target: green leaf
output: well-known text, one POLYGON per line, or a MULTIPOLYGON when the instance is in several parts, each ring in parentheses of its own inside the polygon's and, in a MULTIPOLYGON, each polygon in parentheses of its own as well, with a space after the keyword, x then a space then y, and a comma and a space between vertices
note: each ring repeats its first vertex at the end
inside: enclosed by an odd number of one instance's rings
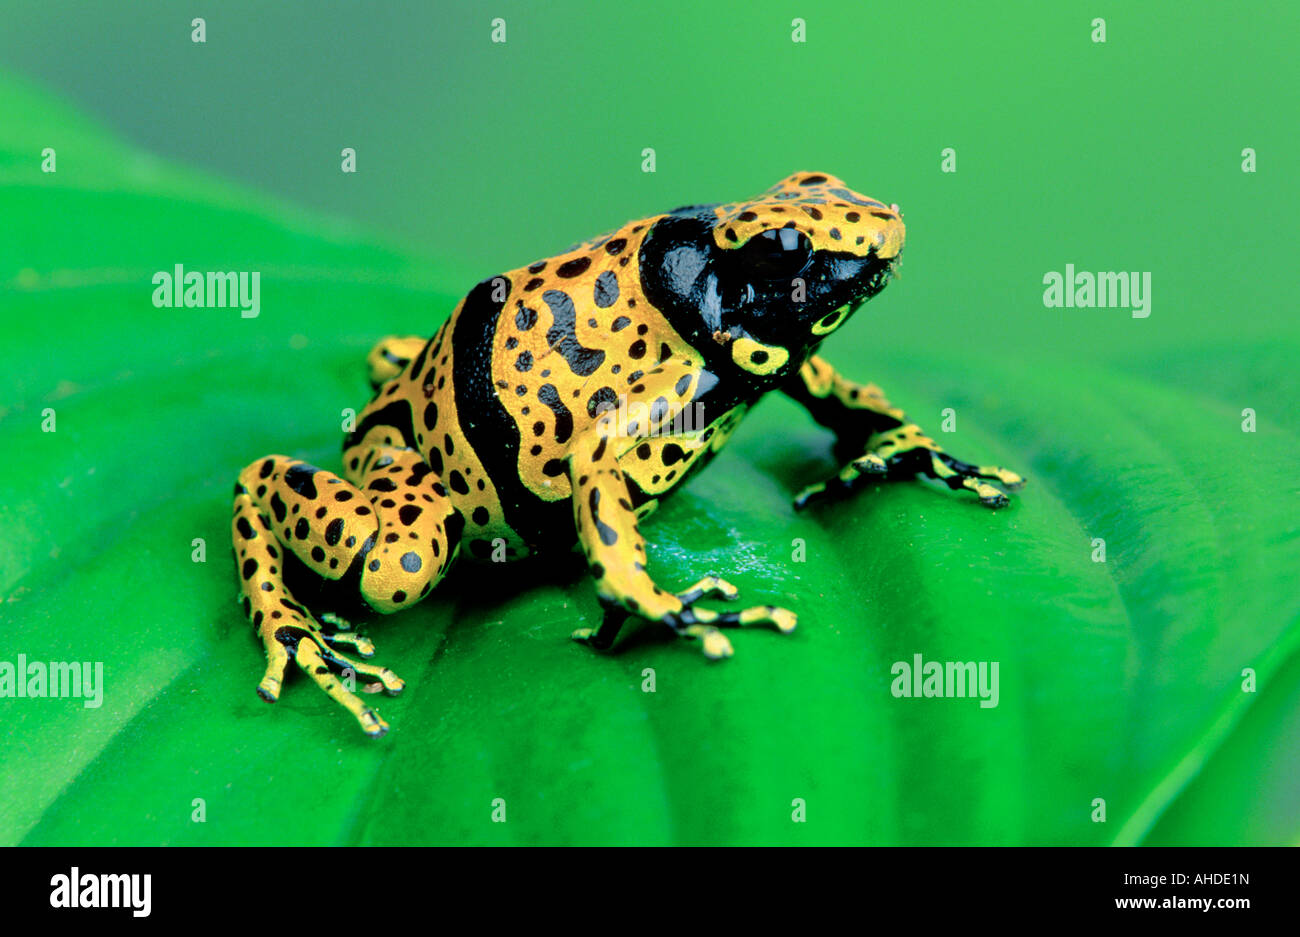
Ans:
MULTIPOLYGON (((893 355, 876 340, 879 319, 860 317, 826 351, 849 374, 876 381, 935 432, 944 406, 960 413, 958 432, 940 439, 956 455, 1022 470, 1031 483, 1000 513, 925 483, 878 485, 844 504, 794 515, 789 499, 804 484, 835 470, 826 437, 786 399, 765 400, 717 462, 646 524, 653 574, 669 587, 715 572, 740 586, 743 600, 788 604, 802 616, 796 633, 737 632, 735 658, 719 664, 645 625, 603 656, 569 642, 568 633, 600 615, 591 587, 570 564, 538 570, 461 567, 416 609, 368 623, 380 660, 407 679, 408 691, 379 705, 394 731, 375 743, 300 674, 272 707, 255 696, 263 655, 234 601, 237 579, 227 543, 231 484, 242 465, 270 451, 337 466, 341 411, 365 402, 364 353, 383 333, 431 333, 472 279, 364 235, 154 160, 123 145, 41 92, 0 80, 0 203, 7 233, 0 246, 6 360, 0 390, 1 660, 102 661, 105 685, 100 708, 69 699, 2 699, 0 840, 6 844, 465 843, 1297 843, 1298 593, 1282 585, 1300 566, 1295 500, 1296 435, 1273 416, 1291 412, 1299 341, 1283 327, 1230 349, 1196 338, 1107 358, 993 355, 950 347, 893 355), (190 269, 262 271, 262 315, 243 320, 235 309, 154 309, 150 276, 180 262, 190 269), (1000 700, 894 698, 892 664, 923 658, 999 662, 1000 700), (43 175, 33 153, 58 138, 59 173, 43 175), (1240 432, 1242 399, 1260 411, 1258 433, 1240 432), (1242 693, 1243 668, 1254 668, 1259 692, 1242 693), (1107 822, 1092 823, 1094 797, 1106 799, 1107 822), (507 803, 507 823, 490 822, 495 798, 507 803), (1106 562, 1093 562, 1093 537, 1106 539, 1106 562), (206 562, 192 562, 195 537, 206 542, 206 562), (41 432, 45 409, 54 410, 57 431, 41 432), (808 822, 790 819, 801 798, 808 822)), ((888 293, 873 303, 885 316, 907 300, 888 293)))

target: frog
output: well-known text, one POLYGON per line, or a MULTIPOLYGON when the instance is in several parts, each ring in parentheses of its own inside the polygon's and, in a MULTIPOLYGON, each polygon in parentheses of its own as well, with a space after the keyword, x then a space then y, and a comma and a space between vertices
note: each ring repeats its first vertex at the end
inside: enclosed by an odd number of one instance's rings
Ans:
POLYGON ((739 590, 714 574, 674 591, 651 576, 640 522, 712 460, 759 400, 774 390, 788 396, 835 436, 843 468, 797 493, 795 511, 839 501, 873 482, 927 477, 996 509, 1026 480, 1011 470, 957 460, 887 399, 881 387, 844 378, 820 353, 821 345, 897 275, 906 233, 900 207, 858 193, 827 173, 798 172, 744 201, 689 205, 633 221, 557 254, 478 282, 432 335, 381 338, 366 358, 372 396, 345 435, 340 473, 280 453, 260 457, 240 471, 233 498, 232 537, 242 608, 265 649, 267 664, 256 692, 269 703, 279 699, 291 662, 353 716, 366 736, 380 737, 390 726, 355 690, 400 694, 405 684, 393 671, 371 662, 376 648, 337 610, 348 602, 363 614, 400 612, 423 600, 460 560, 510 564, 533 557, 574 554, 591 577, 601 613, 598 626, 574 629, 572 639, 606 652, 631 618, 697 644, 712 661, 734 654, 725 628, 760 625, 788 635, 797 628, 796 612, 768 603, 730 611, 700 601, 735 602, 739 590))

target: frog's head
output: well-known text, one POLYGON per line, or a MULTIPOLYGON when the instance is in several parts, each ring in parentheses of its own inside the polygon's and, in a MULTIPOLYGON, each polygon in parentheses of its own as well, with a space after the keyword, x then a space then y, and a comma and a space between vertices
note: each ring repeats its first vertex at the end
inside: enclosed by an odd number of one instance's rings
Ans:
POLYGON ((803 172, 794 174, 751 201, 679 209, 657 221, 642 248, 641 273, 647 296, 661 309, 671 313, 677 328, 690 330, 695 348, 706 338, 724 348, 735 365, 752 374, 777 378, 796 368, 823 339, 887 284, 898 262, 906 233, 899 209, 851 191, 841 180, 827 174, 803 172))

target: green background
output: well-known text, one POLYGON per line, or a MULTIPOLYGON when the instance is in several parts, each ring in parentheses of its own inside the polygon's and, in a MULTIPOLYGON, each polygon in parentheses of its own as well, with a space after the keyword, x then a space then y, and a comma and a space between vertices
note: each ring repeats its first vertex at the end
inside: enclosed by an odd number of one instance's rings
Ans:
POLYGON ((107 687, 100 710, 69 700, 0 700, 0 843, 1300 843, 1300 721, 1295 302, 1296 7, 1288 4, 1058 4, 437 4, 83 4, 9 1, 0 38, 0 658, 104 661, 107 687), (341 409, 365 403, 364 352, 383 333, 431 333, 469 285, 625 221, 690 202, 743 199, 796 170, 826 171, 908 213, 904 274, 824 348, 845 374, 876 383, 932 433, 951 406, 958 431, 938 437, 956 455, 1021 470, 1031 483, 1000 513, 920 483, 870 488, 848 505, 795 516, 789 497, 834 468, 824 435, 787 400, 765 401, 717 462, 645 526, 657 579, 678 588, 711 571, 802 614, 798 633, 735 633, 736 657, 720 665, 646 627, 602 657, 566 639, 599 613, 590 587, 570 570, 505 579, 463 566, 422 606, 369 625, 382 661, 408 680, 407 692, 378 705, 395 730, 376 743, 302 677, 271 707, 255 696, 263 657, 233 599, 237 584, 227 545, 230 485, 244 463, 274 450, 337 467, 341 409), (892 698, 890 666, 913 657, 1000 662, 1001 704, 892 698), (174 266, 262 272, 262 312, 153 308, 151 276, 174 266), (1075 268, 1152 272, 1152 313, 1043 307, 1043 274, 1075 268), (207 16, 207 44, 190 42, 192 16, 207 16), (343 146, 357 148, 358 173, 338 171, 343 146), (40 172, 42 148, 56 148, 58 173, 40 172), (507 20, 507 43, 488 41, 495 16, 507 20), (1258 173, 1241 172, 1242 148, 1258 151, 1258 173), (942 148, 956 148, 957 173, 940 172, 942 148), (493 799, 506 799, 507 823, 490 822, 493 799), (807 43, 791 42, 792 18, 806 20, 807 43), (1095 16, 1106 17, 1107 42, 1090 41, 1095 16), (643 147, 656 149, 657 172, 641 172, 643 147), (1257 433, 1241 432, 1243 408, 1257 411, 1257 433), (191 562, 193 538, 207 541, 206 563, 191 562), (1257 693, 1241 692, 1245 667, 1257 671, 1257 693))

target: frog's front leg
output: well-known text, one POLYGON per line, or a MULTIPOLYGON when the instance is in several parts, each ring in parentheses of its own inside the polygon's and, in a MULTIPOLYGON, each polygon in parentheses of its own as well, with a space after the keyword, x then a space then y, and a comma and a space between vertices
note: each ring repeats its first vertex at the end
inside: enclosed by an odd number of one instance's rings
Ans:
POLYGON ((846 465, 836 477, 808 486, 795 499, 796 508, 850 492, 871 476, 894 478, 913 477, 919 473, 946 483, 951 490, 971 490, 987 507, 998 508, 1008 504, 1008 496, 988 481, 995 481, 1008 490, 1023 486, 1023 477, 1005 468, 970 464, 953 457, 885 398, 881 389, 873 384, 862 385, 844 379, 827 361, 813 355, 782 390, 805 407, 818 422, 834 430, 842 444, 862 454, 846 465))
POLYGON ((330 697, 353 713, 367 735, 380 736, 389 728, 380 715, 338 679, 350 673, 395 695, 404 683, 388 669, 354 661, 337 650, 344 645, 369 658, 374 647, 335 616, 313 614, 283 581, 286 564, 295 561, 307 570, 306 582, 334 581, 357 592, 368 606, 389 613, 417 602, 436 584, 455 555, 463 522, 435 475, 416 451, 395 446, 368 445, 369 438, 344 453, 352 483, 332 473, 281 455, 268 456, 245 467, 235 488, 232 540, 240 574, 243 608, 265 646, 268 664, 257 692, 270 703, 278 699, 289 662, 293 659, 330 697))
POLYGON ((786 634, 796 628, 796 615, 787 609, 764 605, 737 612, 720 612, 695 606, 695 602, 704 597, 737 598, 737 589, 719 578, 707 576, 679 594, 669 593, 655 583, 646 570, 645 543, 639 531, 626 480, 618 465, 616 447, 629 441, 616 435, 615 411, 610 411, 596 423, 591 432, 572 446, 569 463, 575 524, 606 617, 598 629, 579 629, 572 636, 599 649, 609 648, 625 620, 632 614, 670 627, 680 636, 701 640, 704 654, 714 660, 732 655, 732 645, 718 627, 769 623, 786 634))

